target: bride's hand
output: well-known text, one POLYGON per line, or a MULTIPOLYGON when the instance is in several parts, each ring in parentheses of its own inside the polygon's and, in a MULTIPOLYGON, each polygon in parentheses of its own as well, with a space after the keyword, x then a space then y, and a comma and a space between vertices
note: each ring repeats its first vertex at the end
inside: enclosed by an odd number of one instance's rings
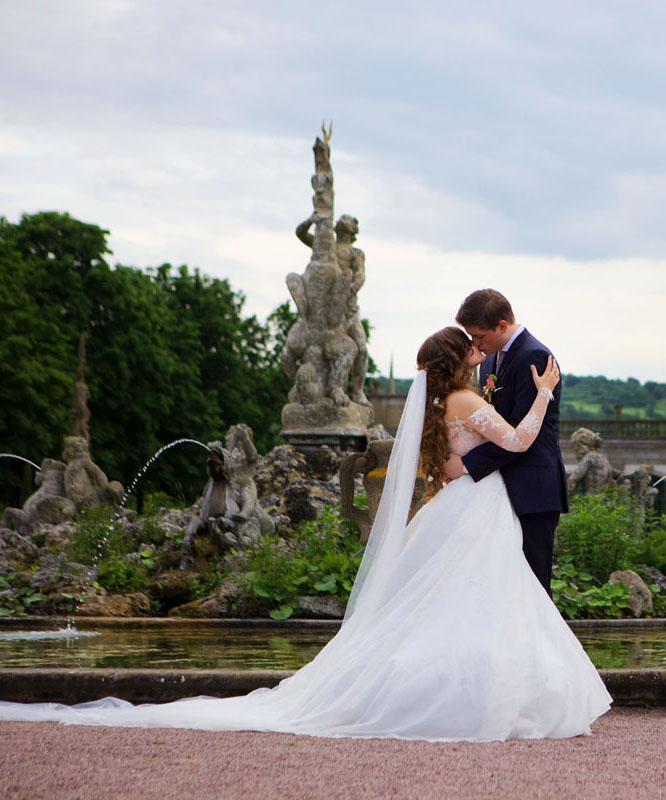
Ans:
POLYGON ((549 355, 545 370, 542 375, 538 375, 535 365, 531 365, 533 379, 537 390, 541 388, 545 388, 551 391, 555 388, 560 378, 560 372, 556 362, 552 355, 549 355))

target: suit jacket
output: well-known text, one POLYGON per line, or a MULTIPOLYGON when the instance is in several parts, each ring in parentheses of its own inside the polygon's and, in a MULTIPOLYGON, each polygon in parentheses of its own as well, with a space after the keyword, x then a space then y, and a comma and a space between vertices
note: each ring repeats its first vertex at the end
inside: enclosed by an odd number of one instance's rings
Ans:
MULTIPOLYGON (((566 475, 559 445, 559 411, 561 388, 561 380, 553 391, 554 400, 549 403, 540 432, 530 448, 525 453, 511 453, 490 442, 478 446, 463 456, 463 462, 474 480, 478 481, 495 470, 500 468, 513 509, 518 515, 545 512, 568 512, 566 475)), ((550 351, 525 329, 516 339, 503 359, 491 401, 499 414, 515 427, 520 423, 529 410, 537 394, 529 365, 534 364, 539 374, 543 373, 550 351)), ((485 387, 488 375, 494 372, 495 354, 486 357, 480 368, 480 386, 485 387)))

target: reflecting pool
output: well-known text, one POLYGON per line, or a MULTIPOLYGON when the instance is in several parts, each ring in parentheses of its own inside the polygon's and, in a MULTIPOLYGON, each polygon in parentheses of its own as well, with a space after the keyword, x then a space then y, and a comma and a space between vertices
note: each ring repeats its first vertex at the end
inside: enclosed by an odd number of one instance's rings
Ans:
MULTIPOLYGON (((0 624, 0 667, 44 667, 154 669, 296 669, 311 660, 336 632, 336 626, 311 624, 306 627, 291 625, 287 627, 227 625, 200 625, 188 622, 163 624, 147 622, 114 627, 106 625, 95 627, 95 620, 85 620, 80 630, 54 626, 26 624, 25 630, 0 624)), ((652 627, 591 628, 575 629, 576 634, 597 668, 666 668, 666 623, 652 627)))

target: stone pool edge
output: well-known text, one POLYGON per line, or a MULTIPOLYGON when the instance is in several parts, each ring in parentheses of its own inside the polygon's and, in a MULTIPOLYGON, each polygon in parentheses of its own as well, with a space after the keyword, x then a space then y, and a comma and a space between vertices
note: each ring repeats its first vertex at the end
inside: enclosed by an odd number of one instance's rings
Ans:
MULTIPOLYGON (((182 617, 104 617, 82 616, 69 617, 61 616, 24 616, 22 617, 0 617, 0 627, 34 629, 44 625, 63 626, 73 623, 82 630, 87 630, 93 627, 124 627, 171 626, 186 625, 192 627, 223 627, 310 628, 322 627, 329 628, 340 628, 341 619, 299 618, 292 618, 284 620, 275 620, 268 618, 210 618, 202 619, 182 617)), ((565 620, 572 630, 582 630, 598 628, 666 628, 666 618, 653 618, 645 619, 622 618, 618 619, 599 619, 565 620)))
MULTIPOLYGON (((0 699, 21 702, 57 702, 69 705, 112 696, 138 703, 158 703, 202 695, 224 697, 246 694, 258 688, 275 686, 279 681, 293 674, 293 670, 233 670, 229 669, 151 670, 56 668, 0 668, 0 699)), ((615 703, 622 706, 652 705, 661 706, 666 705, 666 669, 600 669, 599 673, 615 703)))
MULTIPOLYGON (((24 702, 59 702, 70 704, 111 696, 120 697, 135 703, 150 702, 163 702, 200 695, 223 697, 240 695, 261 687, 271 687, 292 674, 291 670, 242 670, 220 669, 177 670, 78 668, 0 668, 0 699, 24 702)), ((191 627, 223 627, 314 628, 319 627, 338 628, 341 620, 295 619, 280 621, 268 619, 216 619, 76 617, 75 621, 80 630, 117 626, 134 627, 187 625, 191 627)), ((666 705, 666 669, 600 669, 599 673, 617 705, 666 705)), ((579 620, 567 622, 573 630, 620 628, 664 628, 666 619, 615 619, 611 620, 579 620)), ((65 626, 73 618, 55 617, 0 617, 0 626, 34 628, 45 624, 65 626)))

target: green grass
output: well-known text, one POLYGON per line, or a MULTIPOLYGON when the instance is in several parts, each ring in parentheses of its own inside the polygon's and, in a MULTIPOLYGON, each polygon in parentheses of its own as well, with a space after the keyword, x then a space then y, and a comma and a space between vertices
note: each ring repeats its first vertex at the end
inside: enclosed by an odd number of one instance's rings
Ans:
MULTIPOLYGON (((666 417, 666 401, 659 400, 655 407, 655 414, 647 414, 646 408, 628 406, 624 406, 622 410, 622 418, 631 418, 635 419, 652 418, 656 416, 666 417)), ((614 418, 614 414, 609 415, 602 412, 602 404, 576 401, 575 402, 567 401, 569 405, 573 406, 577 412, 595 415, 593 416, 597 418, 614 418)))

